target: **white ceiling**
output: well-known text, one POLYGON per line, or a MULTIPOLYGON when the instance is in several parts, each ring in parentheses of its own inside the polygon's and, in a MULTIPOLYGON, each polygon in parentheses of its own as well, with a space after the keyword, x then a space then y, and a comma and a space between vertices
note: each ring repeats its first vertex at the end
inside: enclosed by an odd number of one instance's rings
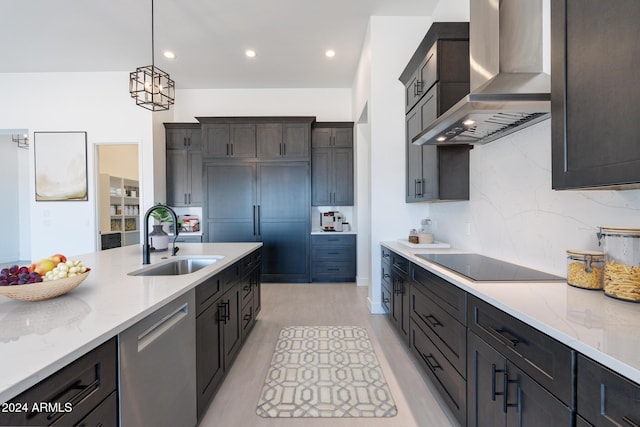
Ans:
MULTIPOLYGON (((200 88, 328 88, 351 87, 370 16, 430 16, 439 0, 155 0, 155 63, 175 80, 177 89, 200 88), (175 51, 177 58, 168 61, 161 54, 166 48, 175 51), (245 49, 254 49, 258 55, 251 60, 244 55, 245 49), (328 60, 323 53, 328 49, 335 49, 336 57, 328 60)), ((151 0, 0 0, 0 53, 0 73, 45 72, 130 71, 151 63, 151 0)))

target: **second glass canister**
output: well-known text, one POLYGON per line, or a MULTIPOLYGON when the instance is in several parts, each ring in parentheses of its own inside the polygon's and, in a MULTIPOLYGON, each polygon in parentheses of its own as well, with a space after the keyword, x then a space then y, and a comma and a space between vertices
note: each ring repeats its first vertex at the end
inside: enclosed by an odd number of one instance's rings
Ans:
POLYGON ((604 270, 604 291, 607 296, 629 301, 640 302, 640 229, 602 227, 598 238, 604 238, 605 265, 604 270))

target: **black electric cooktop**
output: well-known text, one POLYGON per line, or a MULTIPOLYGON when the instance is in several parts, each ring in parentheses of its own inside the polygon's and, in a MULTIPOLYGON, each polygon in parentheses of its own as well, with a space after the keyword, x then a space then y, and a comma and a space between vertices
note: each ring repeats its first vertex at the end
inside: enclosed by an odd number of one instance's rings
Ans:
POLYGON ((508 281, 521 282, 544 281, 565 281, 564 278, 503 261, 477 254, 468 254, 417 254, 418 257, 425 259, 462 275, 474 281, 508 281))

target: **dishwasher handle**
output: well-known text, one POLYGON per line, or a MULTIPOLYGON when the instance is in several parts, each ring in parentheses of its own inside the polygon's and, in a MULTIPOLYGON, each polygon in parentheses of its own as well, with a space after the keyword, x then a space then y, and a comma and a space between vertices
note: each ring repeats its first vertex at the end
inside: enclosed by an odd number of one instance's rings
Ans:
POLYGON ((188 303, 185 303, 184 305, 161 319, 156 323, 147 329, 138 336, 138 352, 144 351, 143 350, 188 315, 188 303))

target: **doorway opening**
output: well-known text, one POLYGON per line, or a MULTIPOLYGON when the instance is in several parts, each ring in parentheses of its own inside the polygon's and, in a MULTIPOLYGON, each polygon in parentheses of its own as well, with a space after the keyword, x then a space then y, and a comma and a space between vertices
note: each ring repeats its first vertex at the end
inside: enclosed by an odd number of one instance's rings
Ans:
POLYGON ((141 198, 140 189, 139 144, 96 144, 96 172, 97 194, 96 201, 98 245, 97 250, 103 250, 140 243, 141 239, 140 202, 141 198))

